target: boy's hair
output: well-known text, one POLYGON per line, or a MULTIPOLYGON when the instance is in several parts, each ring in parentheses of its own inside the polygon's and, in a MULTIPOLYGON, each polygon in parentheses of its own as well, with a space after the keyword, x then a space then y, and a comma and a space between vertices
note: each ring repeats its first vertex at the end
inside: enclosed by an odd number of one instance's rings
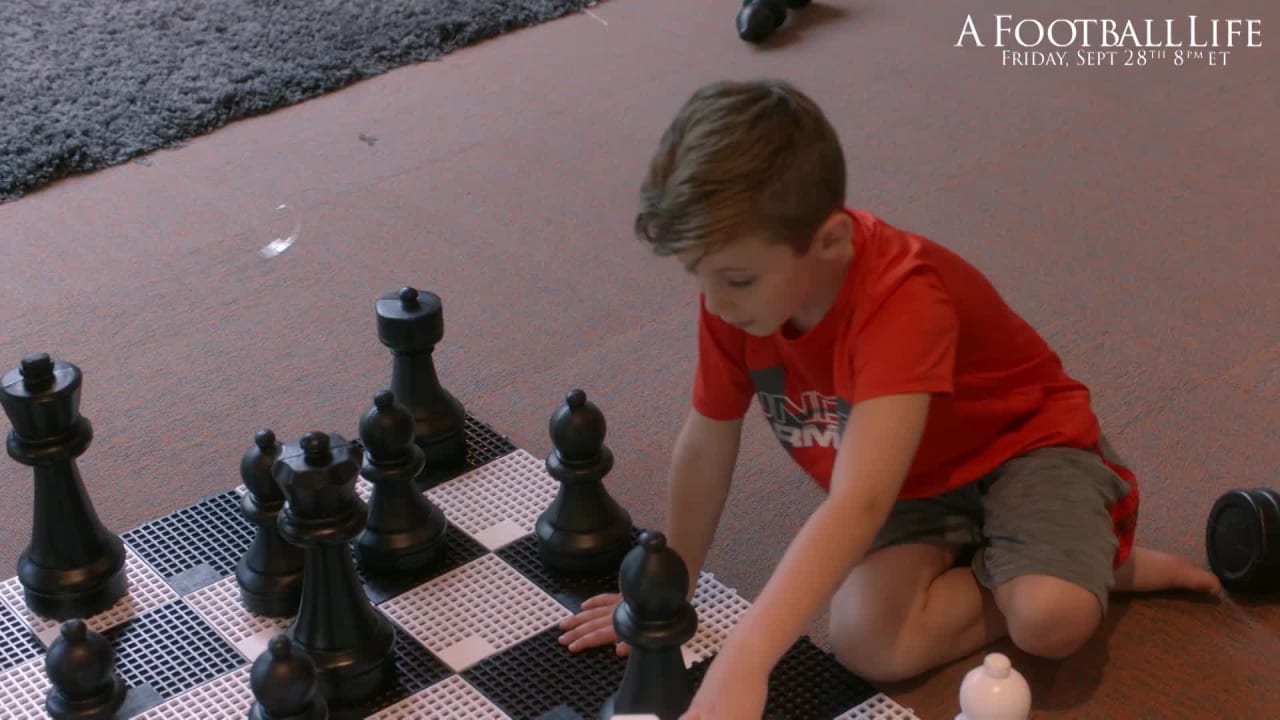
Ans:
POLYGON ((765 79, 750 81, 720 81, 698 88, 680 109, 663 134, 642 186, 639 210, 635 220, 635 233, 652 244, 654 252, 662 257, 698 247, 706 252, 747 233, 763 233, 771 241, 789 244, 797 253, 804 253, 821 224, 845 203, 846 173, 843 151, 834 128, 814 101, 786 81, 765 79))

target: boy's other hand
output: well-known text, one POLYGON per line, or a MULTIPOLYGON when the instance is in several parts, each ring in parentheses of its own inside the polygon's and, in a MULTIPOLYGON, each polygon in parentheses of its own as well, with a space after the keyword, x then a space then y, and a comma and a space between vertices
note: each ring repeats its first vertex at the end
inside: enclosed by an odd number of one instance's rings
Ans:
POLYGON ((559 642, 569 646, 569 650, 573 652, 610 643, 614 643, 616 652, 620 656, 626 656, 629 651, 629 645, 619 640, 613 625, 613 614, 621 599, 620 593, 604 593, 590 598, 583 602, 580 612, 562 621, 558 627, 566 632, 559 637, 559 642))

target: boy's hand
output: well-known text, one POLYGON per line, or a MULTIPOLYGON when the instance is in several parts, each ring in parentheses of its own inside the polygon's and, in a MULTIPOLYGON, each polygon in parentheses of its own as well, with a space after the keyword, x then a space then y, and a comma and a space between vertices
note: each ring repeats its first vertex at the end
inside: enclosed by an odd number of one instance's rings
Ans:
POLYGON ((559 643, 568 645, 571 652, 575 652, 613 642, 618 656, 626 656, 629 651, 629 644, 619 640, 613 625, 613 613, 621 599, 620 593, 604 593, 590 598, 583 602, 581 611, 561 622, 559 628, 567 631, 559 637, 559 643))

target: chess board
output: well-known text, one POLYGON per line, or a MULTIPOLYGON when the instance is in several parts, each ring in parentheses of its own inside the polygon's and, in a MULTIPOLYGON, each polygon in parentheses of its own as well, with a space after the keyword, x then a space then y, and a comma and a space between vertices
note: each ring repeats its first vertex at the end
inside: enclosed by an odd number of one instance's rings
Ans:
MULTIPOLYGON (((359 711, 366 717, 543 720, 592 720, 620 682, 627 662, 606 647, 573 654, 557 642, 557 622, 575 612, 585 598, 617 587, 616 575, 574 579, 547 572, 539 559, 533 526, 559 489, 540 459, 515 446, 485 423, 467 415, 467 462, 458 470, 429 477, 425 491, 450 522, 445 560, 429 574, 390 588, 365 582, 365 593, 396 626, 396 681, 359 711)), ((103 634, 116 650, 116 669, 130 688, 119 718, 160 719, 244 718, 253 702, 248 676, 253 661, 291 620, 258 617, 242 608, 234 572, 256 529, 239 514, 243 487, 235 487, 121 534, 127 551, 128 594, 108 610, 86 620, 89 627, 103 634)), ((916 720, 915 715, 846 670, 806 637, 793 646, 772 674, 766 718, 803 720, 916 720)), ((46 718, 44 653, 59 631, 57 622, 33 615, 25 607, 16 576, 0 584, 0 719, 46 718)), ((698 579, 693 602, 700 618, 697 633, 682 649, 695 685, 748 602, 706 571, 698 579)), ((373 486, 360 478, 357 489, 367 501, 373 486)))

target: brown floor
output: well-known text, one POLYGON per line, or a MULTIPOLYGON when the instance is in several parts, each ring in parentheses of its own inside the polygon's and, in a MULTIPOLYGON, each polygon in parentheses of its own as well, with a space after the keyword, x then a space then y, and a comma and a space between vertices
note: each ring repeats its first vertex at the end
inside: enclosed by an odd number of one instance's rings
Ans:
MULTIPOLYGON (((1276 294, 1280 93, 1276 44, 1231 53, 1228 67, 1004 68, 996 48, 953 48, 967 12, 986 23, 1008 3, 844 0, 811 6, 769 48, 751 48, 734 37, 732 0, 611 0, 584 14, 530 29, 194 140, 183 148, 68 182, 0 207, 0 356, 9 368, 26 352, 44 350, 81 365, 86 374, 83 408, 98 433, 80 466, 105 523, 122 530, 237 484, 237 460, 259 426, 292 438, 314 428, 351 432, 390 368, 374 333, 373 298, 405 283, 430 288, 445 298, 447 335, 437 357, 442 378, 470 409, 536 455, 548 451, 547 419, 567 389, 580 385, 606 410, 617 463, 610 486, 641 523, 660 524, 665 460, 690 383, 694 288, 676 267, 649 255, 628 233, 641 168, 668 116, 694 87, 713 78, 776 75, 795 80, 824 103, 844 136, 851 165, 851 201, 946 243, 978 262, 1093 389, 1107 430, 1145 479, 1140 542, 1203 560, 1204 518, 1215 497, 1231 487, 1273 485, 1280 462, 1280 295, 1276 294), (298 220, 297 243, 273 260, 257 252, 298 220)), ((1085 653, 1059 664, 1013 658, 1034 683, 1036 718, 1274 718, 1280 716, 1280 603, 1205 602, 1172 596, 1118 599, 1106 631, 1085 653)), ((749 595, 756 594, 817 496, 755 421, 709 570, 749 595)), ((927 720, 954 718, 958 683, 977 655, 891 692, 927 720)), ((11 501, 0 507, 0 565, 11 569, 29 531, 30 474, 12 463, 2 474, 11 501)), ((1269 17, 1273 2, 1213 3, 1126 2, 1125 17, 1269 17)), ((1045 17, 1115 15, 1114 3, 1092 2, 1031 4, 1045 17)))

